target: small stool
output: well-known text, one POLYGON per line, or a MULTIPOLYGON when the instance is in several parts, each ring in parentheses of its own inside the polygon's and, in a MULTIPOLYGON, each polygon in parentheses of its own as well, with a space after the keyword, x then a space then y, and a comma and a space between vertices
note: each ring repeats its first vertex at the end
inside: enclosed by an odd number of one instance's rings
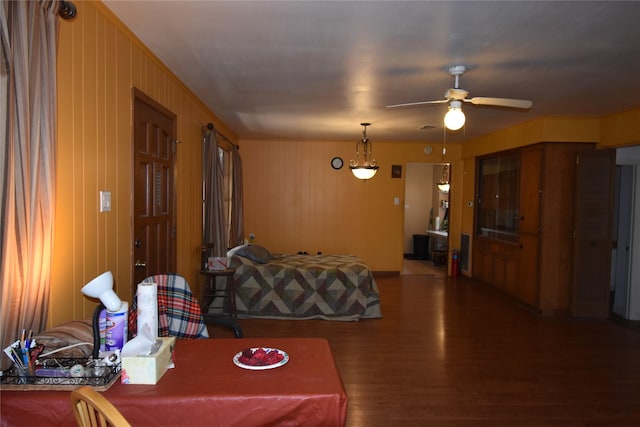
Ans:
POLYGON ((237 321, 237 316, 234 284, 232 279, 236 268, 227 268, 223 270, 201 270, 201 274, 207 278, 206 282, 201 289, 201 308, 205 323, 213 323, 228 327, 232 329, 236 338, 243 338, 243 332, 237 321), (217 289, 217 277, 222 277, 225 279, 223 288, 217 289), (220 307, 210 307, 216 298, 222 298, 222 303, 220 307))

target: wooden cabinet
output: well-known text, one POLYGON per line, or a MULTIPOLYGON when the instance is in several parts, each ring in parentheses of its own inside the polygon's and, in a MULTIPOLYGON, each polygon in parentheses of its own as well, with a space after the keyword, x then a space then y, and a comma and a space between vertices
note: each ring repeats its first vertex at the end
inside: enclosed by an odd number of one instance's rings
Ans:
MULTIPOLYGON (((576 190, 579 186, 576 163, 579 153, 597 151, 592 144, 554 143, 542 143, 507 152, 506 156, 519 158, 518 168, 510 167, 508 179, 501 175, 478 177, 476 227, 473 245, 473 276, 500 289, 545 314, 570 314, 572 306, 572 285, 575 265, 580 266, 580 261, 575 259, 574 234, 576 219, 576 190), (486 215, 494 215, 495 209, 500 209, 495 200, 483 200, 479 198, 496 192, 496 186, 506 180, 519 183, 517 190, 512 187, 500 191, 500 204, 504 203, 506 197, 517 198, 517 227, 505 235, 499 229, 487 231, 486 215), (516 169, 519 176, 512 176, 516 169), (485 220, 483 229, 480 222, 485 220)), ((511 223, 503 220, 508 228, 511 223)), ((596 285, 604 288, 609 284, 596 285)), ((495 161, 488 156, 490 164, 495 161)), ((482 164, 477 169, 482 172, 482 164)))

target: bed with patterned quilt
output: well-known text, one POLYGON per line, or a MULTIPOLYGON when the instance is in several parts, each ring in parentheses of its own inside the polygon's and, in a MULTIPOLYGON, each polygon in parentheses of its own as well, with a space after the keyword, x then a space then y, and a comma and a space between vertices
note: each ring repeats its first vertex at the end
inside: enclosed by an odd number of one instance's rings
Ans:
POLYGON ((381 318, 379 291, 371 271, 363 261, 352 255, 307 255, 271 254, 267 249, 257 245, 243 245, 231 250, 228 254, 229 266, 235 268, 233 279, 236 292, 236 302, 238 317, 243 318, 300 319, 319 319, 345 321, 354 321, 364 318, 381 318))

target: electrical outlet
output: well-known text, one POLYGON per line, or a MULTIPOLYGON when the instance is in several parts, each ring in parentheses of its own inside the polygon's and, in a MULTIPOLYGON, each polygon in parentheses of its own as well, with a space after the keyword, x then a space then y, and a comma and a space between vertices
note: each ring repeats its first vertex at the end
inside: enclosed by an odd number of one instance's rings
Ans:
POLYGON ((100 212, 107 212, 111 211, 111 193, 107 191, 100 191, 99 193, 100 207, 100 212))

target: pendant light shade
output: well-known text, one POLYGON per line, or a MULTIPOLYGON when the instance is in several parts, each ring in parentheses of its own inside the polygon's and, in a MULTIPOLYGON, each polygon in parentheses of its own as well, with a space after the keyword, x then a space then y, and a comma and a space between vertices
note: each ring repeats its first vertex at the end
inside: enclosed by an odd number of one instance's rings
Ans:
POLYGON ((443 168, 442 176, 440 180, 437 184, 438 190, 441 192, 448 193, 450 189, 449 176, 449 166, 447 163, 443 168))
POLYGON ((355 177, 361 180, 367 180, 374 177, 379 167, 376 164, 376 160, 372 158, 372 145, 366 135, 366 127, 370 125, 370 123, 360 123, 363 128, 363 136, 361 140, 356 143, 356 160, 350 160, 350 169, 355 177))
POLYGON ((444 117, 444 123, 447 129, 455 131, 458 130, 464 126, 466 118, 461 108, 461 101, 454 100, 450 102, 449 108, 447 112, 444 117))

